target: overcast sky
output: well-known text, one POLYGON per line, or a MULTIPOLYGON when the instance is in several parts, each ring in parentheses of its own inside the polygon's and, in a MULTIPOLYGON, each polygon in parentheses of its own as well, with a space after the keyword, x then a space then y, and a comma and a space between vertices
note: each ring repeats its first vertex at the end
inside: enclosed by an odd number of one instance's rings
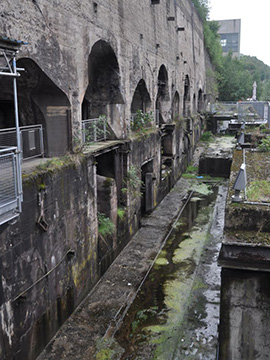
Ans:
POLYGON ((270 0, 209 0, 209 4, 211 9, 210 14, 210 20, 241 19, 241 34, 240 53, 246 55, 255 56, 260 60, 270 66, 270 0))

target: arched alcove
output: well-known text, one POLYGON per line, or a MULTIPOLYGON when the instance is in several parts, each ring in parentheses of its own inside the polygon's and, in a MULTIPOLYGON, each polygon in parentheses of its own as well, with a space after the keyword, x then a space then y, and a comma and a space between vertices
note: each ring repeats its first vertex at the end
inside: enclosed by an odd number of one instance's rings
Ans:
POLYGON ((174 121, 178 119, 180 114, 180 97, 178 91, 176 91, 173 98, 172 105, 172 120, 174 121))
POLYGON ((189 116, 190 114, 190 82, 189 77, 190 76, 186 75, 184 85, 184 89, 183 106, 183 115, 185 116, 189 116))
MULTIPOLYGON (((24 126, 41 124, 43 128, 45 156, 58 156, 62 155, 69 150, 70 136, 69 122, 70 114, 70 105, 67 96, 56 85, 41 69, 36 62, 29 58, 22 58, 17 61, 17 66, 26 69, 21 74, 17 81, 19 116, 20 126, 24 126)), ((0 128, 14 127, 14 110, 12 81, 7 81, 3 76, 0 80, 0 128)))
POLYGON ((167 119, 166 118, 168 115, 170 105, 169 100, 170 100, 168 82, 168 73, 166 67, 163 65, 161 65, 158 75, 158 90, 156 100, 156 108, 159 112, 159 122, 160 124, 165 123, 167 119))
POLYGON ((136 113, 137 110, 143 110, 141 111, 146 112, 150 111, 151 107, 151 99, 144 80, 142 78, 138 83, 134 93, 131 105, 131 113, 136 113))
POLYGON ((115 107, 120 104, 124 104, 123 98, 120 89, 120 77, 118 60, 113 49, 110 44, 103 40, 99 40, 93 45, 88 61, 88 72, 89 84, 85 94, 82 106, 82 118, 85 119, 96 118, 101 115, 106 115, 111 118, 112 125, 116 120, 115 107))
POLYGON ((202 113, 203 111, 203 93, 201 89, 198 92, 198 98, 197 109, 198 113, 202 113))

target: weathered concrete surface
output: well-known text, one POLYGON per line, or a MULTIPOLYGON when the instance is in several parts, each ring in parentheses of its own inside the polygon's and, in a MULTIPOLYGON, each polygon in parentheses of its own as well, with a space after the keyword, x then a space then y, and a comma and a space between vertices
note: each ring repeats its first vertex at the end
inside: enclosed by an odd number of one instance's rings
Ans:
MULTIPOLYGON (((98 2, 86 1, 67 1, 63 3, 57 0, 19 1, 3 0, 0 5, 1 18, 0 25, 0 34, 27 41, 28 45, 23 47, 18 64, 26 68, 27 72, 19 82, 19 94, 25 92, 20 102, 23 122, 40 120, 44 125, 47 141, 52 141, 52 125, 60 138, 62 130, 67 135, 72 133, 68 123, 69 116, 73 135, 80 131, 80 124, 82 116, 82 105, 85 95, 88 102, 88 93, 92 94, 93 70, 99 63, 105 66, 104 78, 98 76, 100 70, 94 71, 98 79, 96 91, 100 92, 100 98, 105 97, 100 109, 110 118, 111 126, 118 137, 125 137, 134 93, 139 81, 143 78, 149 95, 149 110, 154 111, 159 89, 158 83, 159 69, 164 66, 168 76, 167 83, 168 95, 160 100, 163 104, 160 108, 164 123, 171 119, 171 107, 175 94, 183 98, 185 77, 188 76, 191 85, 185 106, 189 109, 188 114, 197 111, 198 93, 205 94, 210 92, 206 90, 203 27, 202 23, 192 2, 188 0, 172 2, 161 1, 159 5, 151 5, 150 1, 102 0, 98 2), (115 87, 117 96, 108 97, 110 86, 115 87), (107 67, 104 58, 108 53, 112 55, 107 67), (184 28, 184 31, 177 31, 178 27, 184 28), (110 65, 114 69, 113 73, 109 71, 110 65), (174 21, 168 21, 168 17, 173 17, 174 21), (195 95, 195 102, 191 101, 195 95)), ((183 113, 183 101, 178 101, 176 114, 183 113)), ((1 96, 7 100, 8 96, 2 89, 1 96)), ((53 141, 52 148, 62 144, 53 141)), ((61 139, 68 147, 66 136, 61 139)))
POLYGON ((219 177, 224 177, 229 178, 230 174, 230 170, 232 161, 232 150, 235 145, 232 137, 221 137, 214 140, 216 141, 212 143, 210 142, 208 147, 205 150, 205 151, 200 158, 199 165, 199 174, 203 175, 207 175, 219 177))
POLYGON ((270 352, 269 335, 270 319, 269 315, 270 311, 269 274, 264 272, 244 271, 222 268, 221 308, 220 333, 220 359, 225 360, 229 359, 236 360, 251 360, 255 359, 262 360, 266 360, 270 358, 270 352))
POLYGON ((106 333, 111 334, 117 326, 119 321, 135 295, 136 291, 161 245, 166 235, 171 224, 182 206, 186 196, 186 191, 189 181, 182 179, 177 182, 175 187, 166 197, 154 212, 142 222, 141 228, 114 262, 106 273, 97 285, 66 323, 63 326, 55 337, 43 352, 38 358, 40 360, 50 360, 62 358, 75 359, 95 359, 96 344, 106 333))
POLYGON ((232 187, 243 160, 243 151, 235 150, 233 157, 232 170, 226 207, 225 228, 225 234, 219 258, 219 263, 222 267, 221 280, 220 343, 220 360, 230 359, 234 360, 245 359, 270 359, 270 346, 267 334, 270 326, 269 305, 270 301, 269 286, 270 277, 269 273, 270 267, 269 229, 269 206, 260 204, 268 200, 268 192, 261 191, 267 184, 269 177, 268 155, 246 150, 245 155, 247 174, 247 191, 253 180, 258 186, 254 194, 247 192, 249 203, 232 203, 231 198, 234 192, 232 187), (259 197, 252 205, 253 196, 259 197))

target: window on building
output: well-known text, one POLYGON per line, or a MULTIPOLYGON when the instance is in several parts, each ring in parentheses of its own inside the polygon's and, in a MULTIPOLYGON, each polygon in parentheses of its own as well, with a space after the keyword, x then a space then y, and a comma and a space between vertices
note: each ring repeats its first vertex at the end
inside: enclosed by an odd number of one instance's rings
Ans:
POLYGON ((151 0, 151 5, 160 4, 160 0, 151 0))
POLYGON ((227 45, 227 39, 221 39, 221 46, 224 47, 227 45))

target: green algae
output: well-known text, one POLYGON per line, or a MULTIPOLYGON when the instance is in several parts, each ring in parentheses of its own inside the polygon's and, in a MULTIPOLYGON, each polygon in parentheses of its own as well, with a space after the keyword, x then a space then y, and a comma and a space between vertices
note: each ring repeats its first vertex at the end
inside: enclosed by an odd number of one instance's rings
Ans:
POLYGON ((164 265, 166 265, 168 264, 168 260, 166 258, 162 258, 160 257, 156 260, 155 265, 161 266, 164 265))
POLYGON ((208 187, 210 186, 204 183, 199 183, 197 184, 193 184, 191 188, 194 192, 201 194, 206 196, 212 194, 213 192, 212 188, 208 187))

